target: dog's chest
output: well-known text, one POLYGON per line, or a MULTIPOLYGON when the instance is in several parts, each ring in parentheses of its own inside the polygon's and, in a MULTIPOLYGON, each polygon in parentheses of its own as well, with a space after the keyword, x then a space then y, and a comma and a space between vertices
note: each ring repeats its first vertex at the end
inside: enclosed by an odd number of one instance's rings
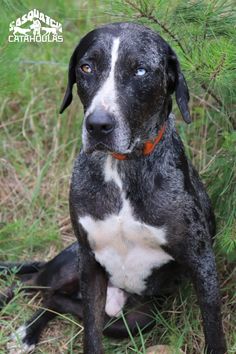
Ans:
POLYGON ((119 187, 123 203, 119 213, 107 216, 102 220, 96 220, 90 215, 83 216, 79 220, 83 227, 87 232, 88 240, 98 262, 104 266, 110 277, 110 280, 113 285, 132 293, 141 294, 145 289, 145 279, 150 275, 153 268, 159 267, 173 259, 172 257, 162 250, 161 246, 166 244, 166 231, 164 227, 154 227, 143 222, 135 218, 130 201, 123 196, 122 188, 122 184, 117 171, 106 166, 104 171, 105 177, 105 181, 109 182, 111 179, 119 187))

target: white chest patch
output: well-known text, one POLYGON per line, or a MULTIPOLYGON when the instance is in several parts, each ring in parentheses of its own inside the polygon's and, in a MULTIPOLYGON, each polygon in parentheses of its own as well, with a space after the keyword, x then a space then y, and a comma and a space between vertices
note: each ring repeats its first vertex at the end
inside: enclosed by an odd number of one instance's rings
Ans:
POLYGON ((90 245, 95 255, 96 260, 106 269, 110 276, 110 282, 115 286, 128 292, 140 294, 145 288, 145 279, 150 275, 153 268, 159 267, 173 259, 170 255, 163 251, 160 246, 166 244, 166 235, 165 228, 158 228, 144 223, 134 217, 129 200, 125 199, 122 190, 122 182, 114 164, 112 167, 112 156, 108 156, 105 166, 104 175, 106 181, 113 180, 121 190, 121 195, 123 198, 123 205, 118 214, 113 214, 102 220, 96 220, 92 217, 88 215, 80 218, 79 221, 87 232, 90 245))

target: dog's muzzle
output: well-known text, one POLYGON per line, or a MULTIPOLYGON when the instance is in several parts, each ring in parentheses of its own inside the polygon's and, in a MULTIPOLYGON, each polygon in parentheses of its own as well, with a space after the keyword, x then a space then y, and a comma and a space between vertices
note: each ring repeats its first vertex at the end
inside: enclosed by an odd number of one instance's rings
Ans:
POLYGON ((112 115, 104 111, 100 110, 101 111, 96 111, 92 113, 86 118, 86 122, 85 123, 86 129, 90 136, 98 143, 102 143, 110 136, 113 131, 115 127, 115 121, 112 115))

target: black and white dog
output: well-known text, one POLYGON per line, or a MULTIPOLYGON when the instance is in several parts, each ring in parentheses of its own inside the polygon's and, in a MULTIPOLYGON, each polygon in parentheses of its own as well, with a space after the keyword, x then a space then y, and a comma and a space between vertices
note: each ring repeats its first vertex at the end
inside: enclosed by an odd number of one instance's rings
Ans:
POLYGON ((105 316, 115 317, 122 311, 130 294, 142 297, 159 295, 164 284, 170 282, 177 272, 188 272, 195 287, 202 315, 207 354, 226 354, 226 346, 222 326, 219 291, 214 257, 212 249, 212 238, 215 232, 214 217, 208 197, 196 171, 186 157, 183 145, 176 130, 172 107, 171 95, 175 92, 176 100, 184 120, 189 124, 191 120, 188 105, 189 95, 187 86, 176 55, 170 47, 158 34, 143 26, 131 23, 115 23, 96 29, 85 36, 77 46, 70 60, 67 90, 61 108, 61 114, 72 101, 72 90, 75 83, 85 112, 82 137, 83 147, 75 162, 71 183, 70 198, 70 210, 73 227, 79 243, 79 254, 78 269, 83 307, 84 335, 84 353, 89 354, 103 354, 102 338, 105 316))

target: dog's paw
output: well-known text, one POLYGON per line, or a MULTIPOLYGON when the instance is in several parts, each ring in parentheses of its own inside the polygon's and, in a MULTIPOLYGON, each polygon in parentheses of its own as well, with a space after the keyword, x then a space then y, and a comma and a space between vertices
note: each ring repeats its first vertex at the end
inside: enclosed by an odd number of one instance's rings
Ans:
POLYGON ((31 342, 27 332, 27 327, 24 325, 16 329, 15 333, 12 333, 10 341, 7 344, 7 353, 10 354, 21 354, 32 353, 35 348, 35 344, 31 342))

